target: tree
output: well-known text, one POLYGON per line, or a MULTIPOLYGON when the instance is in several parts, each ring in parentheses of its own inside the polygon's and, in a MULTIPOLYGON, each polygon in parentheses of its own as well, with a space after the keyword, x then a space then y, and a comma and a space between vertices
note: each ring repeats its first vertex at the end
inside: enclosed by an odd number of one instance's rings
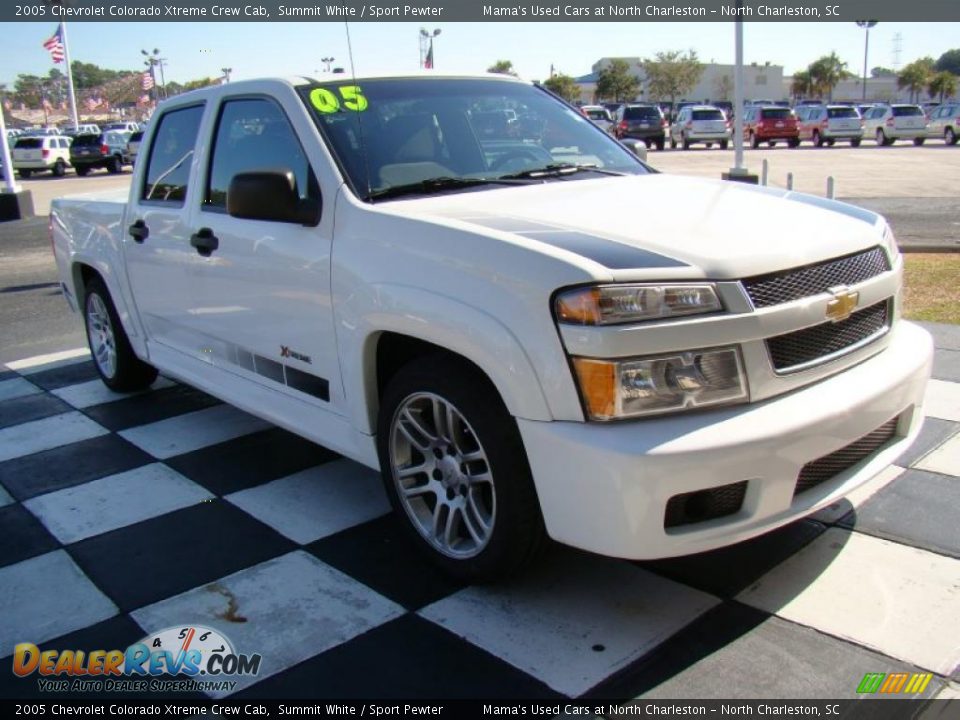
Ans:
POLYGON ((581 95, 580 87, 576 82, 573 77, 560 73, 558 73, 542 83, 543 85, 552 92, 570 102, 575 102, 580 99, 581 95))
POLYGON ((930 57, 923 57, 905 66, 899 74, 897 83, 900 89, 907 88, 910 90, 911 101, 916 101, 919 95, 920 91, 927 87, 934 74, 934 69, 935 61, 930 57))
POLYGON ((794 98, 803 98, 813 94, 814 90, 813 83, 809 70, 795 72, 792 79, 791 88, 791 93, 794 98))
POLYGON ((687 54, 680 51, 658 52, 653 59, 643 59, 643 66, 646 77, 648 96, 661 100, 669 97, 672 106, 678 96, 683 96, 692 90, 700 80, 705 66, 698 60, 696 52, 691 49, 687 54))
POLYGON ((939 96, 939 102, 943 104, 945 97, 952 97, 957 92, 957 76, 950 72, 946 71, 942 71, 933 75, 928 84, 928 92, 931 97, 939 96))
POLYGON ((876 66, 870 70, 870 77, 875 78, 892 77, 896 77, 896 72, 892 69, 880 66, 876 66))
POLYGON ((493 73, 517 76, 517 74, 513 68, 511 60, 497 60, 493 65, 487 68, 487 73, 493 73))
POLYGON ((935 64, 935 70, 941 72, 945 71, 950 72, 955 75, 960 75, 960 48, 948 50, 942 54, 935 64))
POLYGON ((629 64, 621 59, 613 59, 609 65, 599 72, 597 84, 597 94, 599 99, 608 99, 616 101, 634 99, 640 90, 640 81, 630 70, 629 64))
POLYGON ((723 74, 714 79, 714 84, 718 100, 728 101, 730 97, 734 90, 734 82, 729 74, 723 74))
POLYGON ((847 63, 840 60, 835 51, 812 62, 807 70, 810 76, 813 93, 821 97, 825 96, 831 100, 833 90, 840 81, 853 75, 847 71, 847 63))

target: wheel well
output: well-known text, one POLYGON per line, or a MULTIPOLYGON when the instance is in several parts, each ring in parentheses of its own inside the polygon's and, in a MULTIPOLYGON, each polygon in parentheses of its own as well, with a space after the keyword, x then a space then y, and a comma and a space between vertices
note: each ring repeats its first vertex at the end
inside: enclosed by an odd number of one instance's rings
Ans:
POLYGON ((417 358, 433 355, 442 355, 462 363, 478 374, 495 390, 494 384, 482 369, 466 357, 441 346, 410 336, 385 331, 378 338, 376 349, 376 365, 377 399, 381 398, 388 384, 400 369, 417 358))
POLYGON ((76 263, 73 268, 74 288, 76 300, 79 308, 83 308, 85 296, 85 289, 94 278, 103 280, 98 271, 91 266, 81 263, 76 263))

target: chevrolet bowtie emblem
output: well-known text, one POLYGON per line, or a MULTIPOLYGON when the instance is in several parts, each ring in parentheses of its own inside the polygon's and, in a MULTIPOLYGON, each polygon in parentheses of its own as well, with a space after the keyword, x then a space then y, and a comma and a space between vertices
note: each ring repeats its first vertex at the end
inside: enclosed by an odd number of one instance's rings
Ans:
POLYGON ((851 290, 845 286, 830 288, 829 291, 833 296, 833 300, 828 302, 826 312, 826 318, 836 323, 846 319, 850 316, 858 304, 859 298, 859 292, 851 290))

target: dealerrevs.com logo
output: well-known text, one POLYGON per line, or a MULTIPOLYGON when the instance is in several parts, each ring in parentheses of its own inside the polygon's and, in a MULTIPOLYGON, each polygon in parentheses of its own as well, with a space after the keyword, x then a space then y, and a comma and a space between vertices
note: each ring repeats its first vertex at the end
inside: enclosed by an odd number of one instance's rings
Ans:
POLYGON ((261 654, 244 654, 236 652, 231 642, 218 631, 207 627, 194 625, 168 628, 148 636, 124 650, 41 650, 33 643, 21 643, 14 646, 13 673, 22 678, 36 676, 40 690, 49 692, 232 691, 237 683, 233 678, 240 676, 255 676, 260 672, 261 654))

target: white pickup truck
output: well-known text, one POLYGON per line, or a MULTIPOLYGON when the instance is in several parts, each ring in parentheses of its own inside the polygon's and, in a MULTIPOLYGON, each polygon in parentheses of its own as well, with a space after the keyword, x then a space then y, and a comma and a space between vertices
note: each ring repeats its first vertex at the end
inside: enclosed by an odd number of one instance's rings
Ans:
POLYGON ((776 189, 659 174, 579 113, 538 86, 505 76, 459 77, 432 75, 356 78, 340 75, 320 82, 305 78, 236 82, 181 95, 163 102, 149 126, 127 199, 91 196, 53 201, 51 232, 64 295, 84 319, 93 356, 105 384, 119 392, 143 388, 163 372, 380 471, 391 503, 415 542, 450 573, 475 580, 498 577, 523 567, 549 538, 598 553, 638 560, 701 552, 756 536, 839 500, 892 462, 919 432, 933 346, 927 332, 901 319, 902 260, 891 230, 880 216, 852 206, 776 189))

